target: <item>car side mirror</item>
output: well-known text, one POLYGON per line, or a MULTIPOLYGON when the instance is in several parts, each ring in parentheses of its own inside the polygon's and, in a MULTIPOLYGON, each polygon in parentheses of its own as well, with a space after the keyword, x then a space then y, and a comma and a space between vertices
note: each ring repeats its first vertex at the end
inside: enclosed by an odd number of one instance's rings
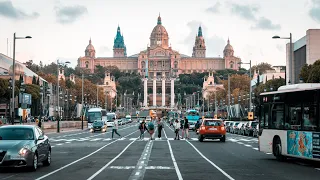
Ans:
POLYGON ((44 140, 44 136, 42 135, 38 137, 38 140, 44 140))

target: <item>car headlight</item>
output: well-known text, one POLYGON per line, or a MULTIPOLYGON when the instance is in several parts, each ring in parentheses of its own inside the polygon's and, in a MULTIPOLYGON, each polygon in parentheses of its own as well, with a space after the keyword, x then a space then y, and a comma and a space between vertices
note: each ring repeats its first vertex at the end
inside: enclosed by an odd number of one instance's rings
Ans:
POLYGON ((31 151, 30 146, 27 145, 25 146, 24 147, 20 149, 19 153, 20 155, 24 155, 30 151, 30 149, 31 151))

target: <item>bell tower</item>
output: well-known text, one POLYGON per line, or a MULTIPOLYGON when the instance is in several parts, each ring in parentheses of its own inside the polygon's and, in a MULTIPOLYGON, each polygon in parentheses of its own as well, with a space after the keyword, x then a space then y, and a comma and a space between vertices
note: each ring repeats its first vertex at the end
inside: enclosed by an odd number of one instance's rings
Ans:
POLYGON ((192 57, 201 58, 205 58, 206 56, 206 50, 205 41, 202 34, 202 29, 200 25, 198 29, 198 34, 196 36, 195 40, 195 44, 193 48, 193 50, 192 57))

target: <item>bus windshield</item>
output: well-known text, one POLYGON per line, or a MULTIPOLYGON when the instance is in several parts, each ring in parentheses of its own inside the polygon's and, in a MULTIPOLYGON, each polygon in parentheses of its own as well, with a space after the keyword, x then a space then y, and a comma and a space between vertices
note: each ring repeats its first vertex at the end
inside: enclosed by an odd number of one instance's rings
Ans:
POLYGON ((89 112, 88 115, 88 123, 92 123, 96 120, 102 120, 101 112, 89 112))
POLYGON ((189 116, 199 116, 199 113, 195 111, 191 111, 186 114, 189 116))
POLYGON ((109 121, 113 121, 113 118, 115 118, 115 114, 107 114, 107 120, 109 121))

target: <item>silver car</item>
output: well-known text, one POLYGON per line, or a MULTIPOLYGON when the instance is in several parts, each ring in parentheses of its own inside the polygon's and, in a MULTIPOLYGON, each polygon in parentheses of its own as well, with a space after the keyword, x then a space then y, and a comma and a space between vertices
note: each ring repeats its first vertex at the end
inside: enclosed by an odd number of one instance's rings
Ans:
POLYGON ((51 163, 51 146, 48 138, 38 127, 30 125, 9 125, 0 127, 0 167, 27 167, 34 172, 38 167, 38 163, 41 162, 46 166, 49 166, 51 163))

